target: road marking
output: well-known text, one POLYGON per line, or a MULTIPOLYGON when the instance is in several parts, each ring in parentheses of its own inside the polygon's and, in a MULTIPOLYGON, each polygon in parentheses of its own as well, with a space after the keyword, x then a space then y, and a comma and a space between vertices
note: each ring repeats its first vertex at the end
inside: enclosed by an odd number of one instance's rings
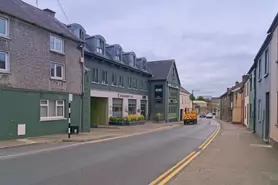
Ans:
POLYGON ((154 185, 156 184, 168 175, 183 163, 196 153, 197 152, 193 152, 190 154, 174 166, 170 169, 164 173, 159 177, 157 179, 150 183, 150 185, 154 185))
POLYGON ((217 128, 206 141, 199 146, 197 151, 194 151, 178 163, 173 167, 164 173, 159 177, 155 180, 148 185, 163 185, 170 181, 173 177, 174 177, 184 168, 191 162, 207 147, 215 138, 218 134, 220 130, 220 125, 218 124, 217 128))
POLYGON ((220 126, 219 126, 216 133, 214 135, 202 149, 203 150, 213 141, 218 134, 220 130, 220 126))
POLYGON ((217 128, 213 133, 203 144, 199 146, 199 149, 202 149, 207 142, 211 139, 218 130, 219 128, 220 130, 220 126, 217 127, 217 128))
POLYGON ((195 154, 187 161, 172 173, 167 177, 160 183, 158 184, 163 185, 164 185, 168 182, 175 176, 186 166, 196 158, 200 153, 200 151, 195 154))
POLYGON ((55 151, 65 149, 79 146, 83 145, 90 144, 98 143, 107 141, 120 139, 122 138, 126 138, 134 136, 142 135, 146 134, 160 131, 172 128, 174 128, 181 125, 172 125, 174 126, 170 126, 162 127, 149 131, 132 134, 128 134, 126 135, 109 138, 97 140, 84 142, 82 143, 77 143, 64 146, 55 147, 44 149, 27 152, 23 152, 21 153, 8 155, 4 156, 0 156, 0 160, 6 160, 15 158, 20 157, 32 155, 39 154, 39 153, 55 151))

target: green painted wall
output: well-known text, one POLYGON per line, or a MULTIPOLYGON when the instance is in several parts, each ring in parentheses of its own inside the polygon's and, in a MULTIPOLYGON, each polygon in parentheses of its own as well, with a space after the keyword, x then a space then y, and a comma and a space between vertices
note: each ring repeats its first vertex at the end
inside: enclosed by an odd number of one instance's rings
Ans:
MULTIPOLYGON (((54 134, 63 133, 67 134, 68 121, 67 119, 55 121, 40 121, 40 99, 59 100, 65 100, 65 117, 68 117, 68 94, 64 94, 41 92, 25 92, 16 90, 6 89, 0 89, 0 110, 1 114, 0 119, 0 140, 7 139, 13 139, 18 138, 31 137, 54 134), (26 124, 26 136, 17 136, 17 124, 26 124)), ((72 125, 80 126, 81 121, 81 95, 74 95, 72 105, 72 125)))

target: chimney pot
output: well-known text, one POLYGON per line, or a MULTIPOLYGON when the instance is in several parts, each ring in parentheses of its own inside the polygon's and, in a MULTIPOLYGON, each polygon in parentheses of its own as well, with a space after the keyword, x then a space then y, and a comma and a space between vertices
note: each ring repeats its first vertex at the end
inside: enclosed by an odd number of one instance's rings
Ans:
POLYGON ((47 15, 50 15, 54 17, 55 17, 56 12, 55 12, 52 10, 47 8, 42 10, 47 13, 49 14, 47 15))
POLYGON ((236 80, 235 85, 238 85, 240 83, 237 81, 236 80))

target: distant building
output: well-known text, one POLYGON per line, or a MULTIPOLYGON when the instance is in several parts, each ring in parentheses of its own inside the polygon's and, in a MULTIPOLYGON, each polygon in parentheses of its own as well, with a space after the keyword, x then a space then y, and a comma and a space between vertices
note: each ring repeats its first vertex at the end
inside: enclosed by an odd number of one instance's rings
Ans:
POLYGON ((150 109, 150 119, 153 120, 155 119, 157 114, 161 114, 161 119, 167 121, 165 122, 172 121, 176 121, 180 119, 180 81, 176 65, 175 60, 164 60, 160 61, 155 61, 147 62, 147 66, 150 70, 153 76, 153 77, 149 79, 149 88, 150 106, 149 111, 150 109))
POLYGON ((182 118, 185 114, 185 112, 191 110, 192 104, 191 106, 192 102, 190 99, 190 94, 187 90, 182 87, 180 87, 180 120, 182 120, 182 118))

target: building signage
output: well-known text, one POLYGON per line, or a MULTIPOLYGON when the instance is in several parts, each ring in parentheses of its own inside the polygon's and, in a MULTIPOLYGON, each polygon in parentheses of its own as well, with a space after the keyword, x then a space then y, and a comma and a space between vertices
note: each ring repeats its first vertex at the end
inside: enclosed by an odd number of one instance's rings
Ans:
POLYGON ((133 96, 132 95, 124 94, 120 94, 119 92, 118 97, 121 98, 133 98, 133 96))
POLYGON ((179 88, 179 86, 173 85, 169 83, 168 86, 175 88, 179 88))

